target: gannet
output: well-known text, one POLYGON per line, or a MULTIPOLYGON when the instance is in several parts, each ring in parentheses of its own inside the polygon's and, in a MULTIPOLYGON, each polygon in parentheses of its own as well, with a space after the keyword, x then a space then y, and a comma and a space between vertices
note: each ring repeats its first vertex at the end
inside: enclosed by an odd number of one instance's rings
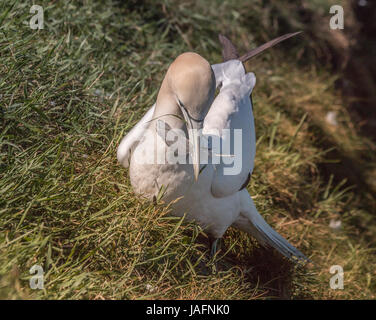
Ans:
POLYGON ((178 56, 169 67, 161 85, 156 102, 136 125, 122 140, 117 151, 117 158, 121 165, 128 167, 131 184, 136 194, 154 201, 161 196, 165 204, 170 204, 171 214, 198 223, 212 237, 211 254, 215 255, 218 241, 231 225, 248 233, 257 239, 261 245, 273 247, 286 257, 296 261, 304 261, 308 260, 304 255, 267 224, 258 212, 252 199, 246 188, 252 173, 256 149, 256 138, 251 98, 251 94, 257 80, 253 73, 247 73, 243 63, 268 48, 299 33, 292 33, 275 39, 239 57, 233 44, 225 36, 220 36, 223 49, 224 62, 212 65, 197 53, 187 52, 178 56), (227 161, 235 154, 233 145, 226 155, 220 149, 216 156, 223 160, 218 163, 213 160, 214 139, 221 143, 228 142, 235 129, 241 129, 240 150, 240 169, 228 174, 231 164, 227 161), (203 153, 210 160, 205 163, 201 162, 203 153), (175 159, 178 153, 178 163, 165 160, 175 159), (217 88, 221 89, 215 98, 215 92, 217 88), (230 138, 223 133, 230 132, 230 138))

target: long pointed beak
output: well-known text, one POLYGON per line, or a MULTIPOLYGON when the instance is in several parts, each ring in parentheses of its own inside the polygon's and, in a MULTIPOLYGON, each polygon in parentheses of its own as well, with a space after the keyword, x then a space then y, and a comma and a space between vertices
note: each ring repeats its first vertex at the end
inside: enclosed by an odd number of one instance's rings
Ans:
POLYGON ((181 110, 183 114, 187 127, 188 134, 190 143, 193 145, 191 157, 192 156, 194 174, 195 182, 196 180, 197 182, 200 171, 200 132, 203 126, 203 122, 201 121, 196 121, 191 118, 184 107, 180 107, 181 110))

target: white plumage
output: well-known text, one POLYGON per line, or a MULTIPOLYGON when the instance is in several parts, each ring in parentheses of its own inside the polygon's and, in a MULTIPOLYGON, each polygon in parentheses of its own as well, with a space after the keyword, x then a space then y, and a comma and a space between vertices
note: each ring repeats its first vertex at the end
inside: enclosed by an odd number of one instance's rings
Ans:
POLYGON ((241 130, 241 141, 238 145, 241 149, 242 156, 238 158, 233 158, 234 162, 241 160, 241 171, 236 174, 226 174, 226 168, 228 171, 232 164, 226 165, 222 164, 216 165, 211 190, 214 197, 222 197, 233 194, 239 190, 252 172, 254 164, 254 160, 256 149, 256 141, 254 121, 250 96, 255 85, 256 79, 253 73, 246 73, 242 64, 239 60, 230 60, 230 61, 212 66, 216 79, 216 84, 221 87, 220 92, 214 101, 204 121, 203 134, 214 136, 219 132, 221 145, 226 145, 226 141, 232 147, 229 154, 237 154, 238 150, 234 150, 235 146, 230 139, 235 139, 235 129, 241 130), (227 129, 230 135, 223 134, 224 129, 227 129))
MULTIPOLYGON (((139 122, 123 139, 118 147, 117 156, 119 161, 124 167, 128 167, 132 186, 137 194, 152 199, 164 190, 163 200, 167 203, 174 202, 171 206, 172 214, 176 216, 186 215, 186 219, 196 221, 216 239, 221 238, 229 226, 233 226, 247 232, 253 236, 264 246, 272 246, 288 258, 295 258, 306 261, 306 257, 269 226, 258 212, 245 186, 253 169, 256 149, 256 137, 250 96, 257 80, 253 73, 246 73, 241 61, 233 59, 210 67, 202 57, 192 53, 187 53, 178 57, 170 67, 160 90, 157 101, 139 122), (158 163, 158 159, 173 156, 168 142, 161 133, 160 125, 165 124, 168 130, 175 130, 185 144, 190 145, 187 157, 193 161, 198 158, 195 154, 200 147, 192 143, 197 137, 187 134, 187 129, 202 128, 202 135, 212 141, 213 137, 224 143, 228 137, 222 133, 228 129, 233 137, 235 129, 241 129, 241 167, 236 173, 229 175, 226 170, 231 169, 232 165, 221 164, 200 164, 200 172, 196 182, 195 175, 198 168, 191 164, 178 164, 158 163), (220 92, 214 100, 214 87, 220 87, 220 92), (185 121, 179 119, 183 114, 185 121)), ((220 151, 222 155, 231 157, 235 151, 232 142, 229 156, 220 151)), ((210 152, 213 146, 209 143, 209 149, 201 145, 201 151, 210 152)))

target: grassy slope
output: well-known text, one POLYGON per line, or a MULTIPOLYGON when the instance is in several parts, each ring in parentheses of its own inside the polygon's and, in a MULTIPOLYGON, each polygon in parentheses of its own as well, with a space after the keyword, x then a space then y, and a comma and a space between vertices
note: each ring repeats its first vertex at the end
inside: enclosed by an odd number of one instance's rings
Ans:
MULTIPOLYGON (((169 63, 181 52, 194 49, 213 63, 221 61, 217 32, 225 30, 242 52, 274 36, 298 29, 310 29, 296 18, 297 6, 287 1, 271 1, 263 7, 256 1, 239 4, 235 1, 214 1, 210 7, 203 1, 184 1, 174 6, 167 0, 160 6, 151 1, 131 1, 121 5, 108 1, 42 1, 46 17, 45 30, 35 31, 28 27, 30 5, 18 3, 8 12, 11 3, 3 0, 0 5, 0 91, 1 97, 0 130, 0 298, 65 298, 116 299, 157 298, 246 299, 272 297, 287 298, 375 298, 376 287, 375 258, 375 200, 369 188, 376 175, 374 145, 357 133, 334 82, 337 77, 315 62, 313 52, 320 51, 320 42, 309 37, 292 40, 249 64, 248 69, 255 72, 258 82, 253 95, 258 141, 255 170, 248 188, 265 219, 314 261, 315 265, 298 270, 274 251, 260 248, 255 241, 243 233, 230 229, 224 237, 218 274, 212 274, 204 235, 198 227, 166 216, 167 209, 152 206, 133 195, 126 171, 116 163, 116 148, 120 140, 155 99, 161 79, 169 63), (46 275, 45 290, 29 290, 29 268, 35 264, 43 265, 46 275), (345 272, 345 290, 329 289, 330 265, 343 265, 345 272), (338 110, 338 127, 325 123, 326 112, 338 110), (343 227, 338 233, 329 228, 329 220, 342 219, 343 227)), ((325 16, 329 4, 319 0, 302 2, 307 9, 325 16)))

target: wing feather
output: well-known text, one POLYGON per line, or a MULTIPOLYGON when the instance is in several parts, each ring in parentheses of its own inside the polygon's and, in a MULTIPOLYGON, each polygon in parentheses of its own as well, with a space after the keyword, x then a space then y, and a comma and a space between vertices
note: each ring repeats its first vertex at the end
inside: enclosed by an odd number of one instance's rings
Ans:
POLYGON ((133 150, 140 140, 144 134, 149 124, 149 122, 152 118, 155 107, 155 103, 147 112, 143 117, 130 131, 126 136, 124 136, 117 150, 117 159, 126 169, 129 165, 132 150, 133 150))
POLYGON ((219 41, 221 42, 222 46, 222 54, 224 62, 228 61, 229 60, 237 59, 240 57, 236 48, 228 38, 223 35, 220 34, 219 37, 219 41))
POLYGON ((204 124, 203 133, 211 143, 211 148, 214 155, 219 153, 219 158, 214 160, 215 171, 212 182, 211 191, 214 197, 224 197, 235 193, 244 186, 245 182, 252 171, 254 162, 256 142, 254 123, 250 95, 255 84, 256 79, 253 73, 246 73, 240 61, 232 60, 219 65, 215 65, 213 69, 217 69, 218 79, 222 85, 220 92, 214 101, 205 119, 204 124))

